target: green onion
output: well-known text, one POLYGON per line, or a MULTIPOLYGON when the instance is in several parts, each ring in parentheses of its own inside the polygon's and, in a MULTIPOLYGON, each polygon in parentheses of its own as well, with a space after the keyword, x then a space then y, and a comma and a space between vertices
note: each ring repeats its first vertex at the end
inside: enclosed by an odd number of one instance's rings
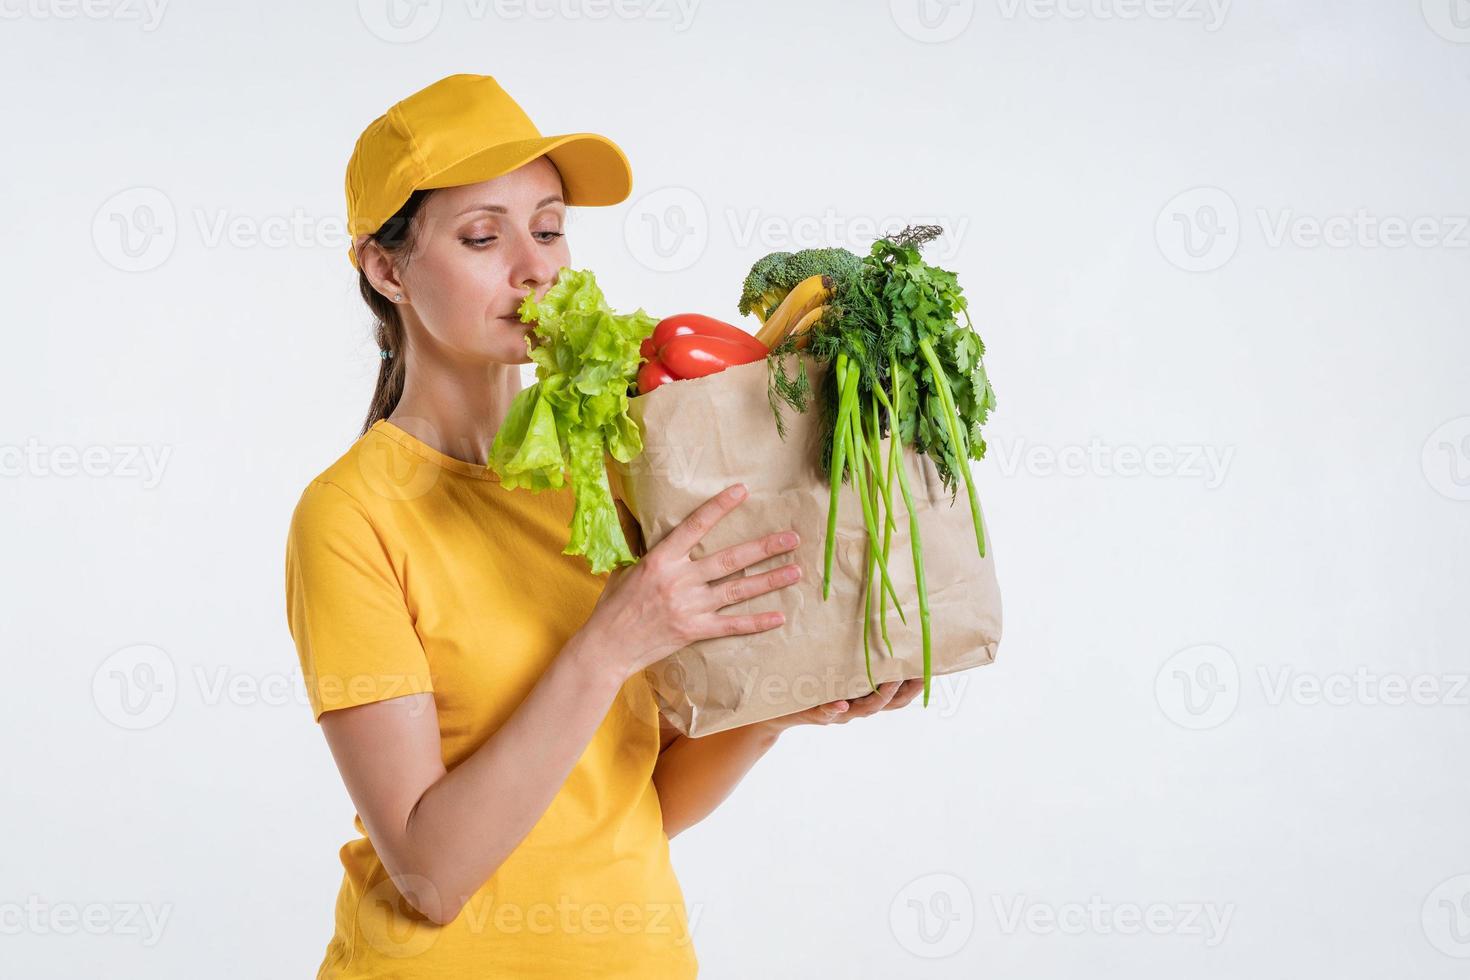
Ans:
MULTIPOLYGON (((849 450, 854 486, 858 493, 871 547, 875 553, 880 553, 881 547, 875 513, 875 505, 868 495, 864 472, 863 442, 855 425, 849 424, 846 433, 851 444, 849 450)), ((859 376, 859 368, 849 364, 842 397, 845 410, 859 426, 861 421, 861 416, 856 406, 859 376)), ((883 587, 887 589, 901 618, 904 619, 896 591, 892 583, 885 563, 879 561, 878 568, 883 587)))
POLYGON ((940 400, 953 447, 959 458, 957 462, 965 483, 979 554, 982 559, 985 555, 985 542, 980 507, 969 462, 969 449, 967 440, 963 438, 956 420, 956 411, 946 375, 928 338, 920 338, 918 347, 929 366, 940 400))
MULTIPOLYGON (((924 689, 923 694, 923 704, 927 706, 930 694, 932 662, 931 618, 923 562, 923 553, 918 519, 908 481, 907 461, 900 461, 897 470, 899 486, 908 512, 911 549, 914 566, 921 627, 924 689)), ((879 386, 874 386, 874 391, 890 413, 890 418, 897 419, 899 415, 895 407, 900 398, 897 382, 897 364, 890 353, 891 372, 890 377, 893 388, 892 403, 879 386)))
MULTIPOLYGON (((829 599, 834 552, 839 499, 845 460, 847 414, 843 409, 843 401, 839 394, 837 415, 835 420, 830 469, 830 490, 827 529, 824 553, 824 570, 822 595, 824 600, 829 599)), ((847 372, 847 355, 839 353, 835 360, 835 382, 840 393, 843 389, 847 372)))

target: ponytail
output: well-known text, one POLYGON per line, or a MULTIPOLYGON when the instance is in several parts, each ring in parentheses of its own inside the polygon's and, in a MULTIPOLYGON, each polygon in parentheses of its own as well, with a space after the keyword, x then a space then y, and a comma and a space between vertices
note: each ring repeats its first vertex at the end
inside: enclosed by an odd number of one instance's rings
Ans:
MULTIPOLYGON (((399 306, 379 292, 360 268, 359 273, 359 291, 374 317, 373 332, 379 350, 389 352, 381 357, 379 372, 367 415, 361 432, 366 433, 376 422, 389 416, 395 409, 403 393, 407 355, 407 334, 399 306)), ((414 244, 412 220, 431 190, 418 190, 413 193, 398 212, 368 237, 397 261, 400 267, 407 262, 414 244)))

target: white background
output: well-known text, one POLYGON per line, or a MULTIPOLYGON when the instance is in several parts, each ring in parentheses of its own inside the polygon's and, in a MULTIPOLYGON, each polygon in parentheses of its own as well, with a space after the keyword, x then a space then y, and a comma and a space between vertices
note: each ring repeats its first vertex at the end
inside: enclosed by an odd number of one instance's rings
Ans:
POLYGON ((758 255, 794 244, 864 244, 874 228, 930 217, 952 229, 933 255, 966 285, 1000 402, 978 474, 1007 606, 999 662, 941 683, 935 704, 844 727, 790 732, 713 817, 673 842, 705 977, 1462 977, 1470 961, 1467 606, 1470 482, 1467 187, 1470 6, 1465 0, 1207 3, 1203 0, 914 0, 788 3, 433 0, 320 4, 0 0, 0 77, 5 85, 3 438, 6 775, 0 793, 0 972, 9 977, 295 977, 313 975, 327 940, 352 809, 300 691, 283 609, 283 535, 298 493, 355 437, 379 365, 342 239, 342 173, 357 133, 396 99, 457 70, 495 74, 547 132, 594 129, 622 143, 637 177, 628 203, 574 215, 571 248, 619 306, 731 316, 740 278, 758 255))

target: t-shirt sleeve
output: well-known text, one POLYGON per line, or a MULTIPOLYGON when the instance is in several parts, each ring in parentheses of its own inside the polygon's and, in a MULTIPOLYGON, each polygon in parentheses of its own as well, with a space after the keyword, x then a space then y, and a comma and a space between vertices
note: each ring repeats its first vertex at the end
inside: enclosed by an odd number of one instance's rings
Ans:
POLYGON ((326 711, 434 690, 429 667, 402 589, 380 536, 360 504, 339 486, 317 480, 307 486, 292 516, 286 547, 287 621, 299 655, 307 695, 316 721, 326 711))

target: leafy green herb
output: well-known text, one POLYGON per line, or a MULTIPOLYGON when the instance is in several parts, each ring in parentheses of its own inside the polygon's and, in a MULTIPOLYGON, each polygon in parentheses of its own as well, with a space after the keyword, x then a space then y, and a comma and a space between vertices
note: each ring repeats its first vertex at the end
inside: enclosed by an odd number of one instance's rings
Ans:
MULTIPOLYGON (((839 259, 835 250, 813 250, 828 266, 848 270, 838 277, 831 312, 809 336, 808 353, 830 365, 820 395, 823 466, 829 470, 830 494, 823 583, 823 598, 829 596, 838 498, 842 482, 850 482, 859 495, 872 548, 865 585, 870 601, 875 578, 888 588, 879 591, 883 636, 887 640, 886 599, 891 588, 887 571, 893 515, 894 474, 908 511, 922 630, 926 705, 929 694, 931 651, 928 596, 922 565, 922 547, 905 465, 894 465, 895 442, 929 455, 952 498, 964 482, 979 554, 985 554, 982 514, 968 463, 986 454, 981 429, 996 401, 982 362, 984 346, 969 320, 966 301, 955 274, 923 262, 919 249, 942 232, 937 226, 912 226, 874 243, 868 257, 839 259), (878 439, 886 434, 890 440, 888 475, 882 476, 878 439), (883 542, 878 544, 878 508, 883 508, 883 542)), ((761 310, 779 301, 796 254, 776 253, 757 262, 745 284, 740 307, 761 310)), ((806 412, 811 391, 805 377, 790 379, 781 363, 772 367, 767 395, 783 435, 782 404, 806 412)), ((773 365, 789 352, 780 347, 772 352, 773 365)), ((870 656, 865 619, 864 658, 870 656)))

